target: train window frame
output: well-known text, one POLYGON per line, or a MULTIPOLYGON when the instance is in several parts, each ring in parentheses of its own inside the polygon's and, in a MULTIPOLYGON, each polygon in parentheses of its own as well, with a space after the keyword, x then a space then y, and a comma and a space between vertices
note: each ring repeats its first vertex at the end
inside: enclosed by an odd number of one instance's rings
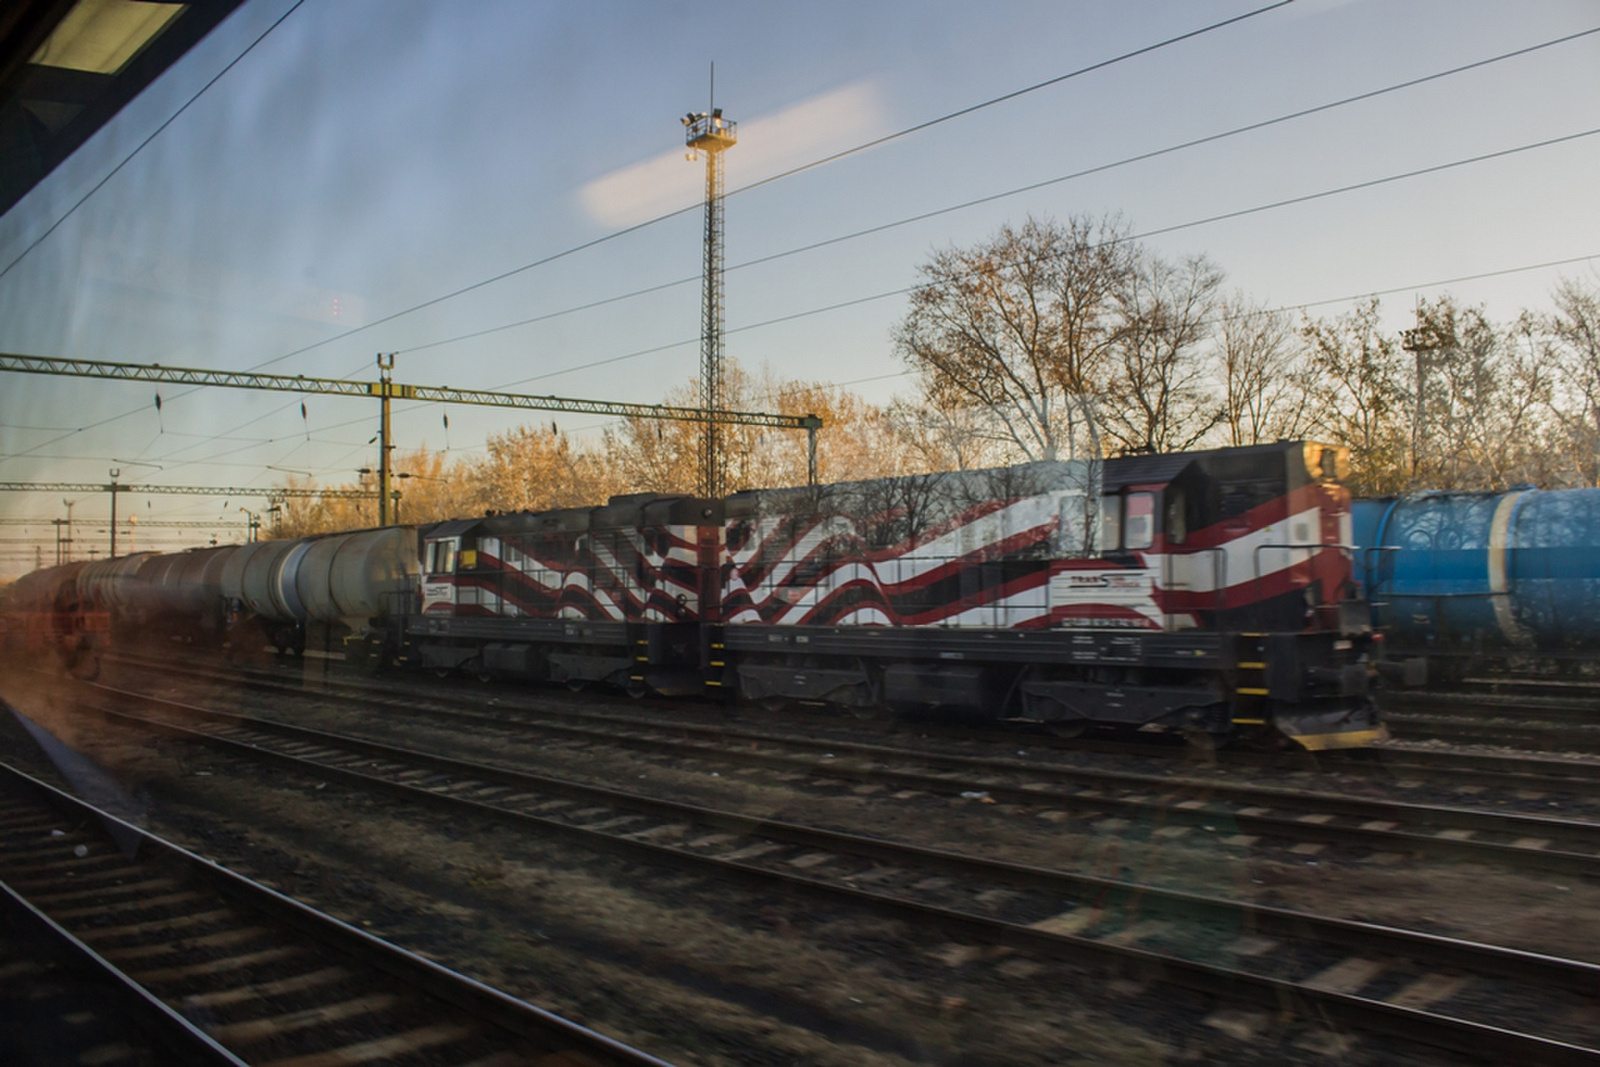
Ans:
POLYGON ((1187 505, 1185 493, 1180 489, 1169 489, 1164 493, 1163 522, 1163 532, 1169 544, 1180 545, 1185 542, 1187 535, 1187 505))
POLYGON ((1118 494, 1103 494, 1101 500, 1099 523, 1100 546, 1103 553, 1113 553, 1121 548, 1122 518, 1122 497, 1118 494))
POLYGON ((1123 500, 1122 513, 1122 538, 1124 548, 1129 551, 1145 550, 1152 547, 1155 539, 1156 513, 1155 493, 1150 491, 1128 492, 1123 500))
POLYGON ((430 576, 446 576, 455 574, 459 540, 454 538, 429 541, 426 556, 426 573, 430 576))

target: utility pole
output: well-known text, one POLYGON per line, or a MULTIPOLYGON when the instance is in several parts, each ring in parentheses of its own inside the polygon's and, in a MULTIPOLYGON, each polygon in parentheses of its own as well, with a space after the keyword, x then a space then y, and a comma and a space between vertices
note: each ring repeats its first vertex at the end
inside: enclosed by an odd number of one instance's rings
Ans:
POLYGON ((724 409, 723 364, 723 285, 724 263, 723 248, 724 152, 737 143, 736 123, 723 117, 722 111, 714 106, 714 63, 711 69, 711 92, 708 112, 689 113, 682 118, 691 162, 704 152, 706 164, 702 329, 701 404, 704 411, 700 493, 711 498, 725 495, 725 474, 720 438, 720 425, 715 413, 724 409))
POLYGON ((390 525, 390 481, 391 421, 392 370, 395 362, 395 353, 381 354, 376 359, 380 374, 381 413, 380 420, 378 495, 378 527, 390 525))
POLYGON ((1411 435, 1411 473, 1414 481, 1419 471, 1426 413, 1426 382, 1425 375, 1428 365, 1425 354, 1439 350, 1442 346, 1434 330, 1424 324, 1420 299, 1416 311, 1418 325, 1414 328, 1401 331, 1403 350, 1413 354, 1415 363, 1415 398, 1413 423, 1411 435))
POLYGON ((63 498, 63 502, 67 509, 67 513, 66 524, 67 532, 65 544, 66 546, 66 558, 64 562, 71 562, 73 538, 72 531, 72 510, 75 505, 76 501, 63 498))
POLYGON ((110 469, 110 515, 109 548, 108 558, 116 558, 116 516, 117 496, 119 489, 117 479, 120 475, 120 468, 110 469))

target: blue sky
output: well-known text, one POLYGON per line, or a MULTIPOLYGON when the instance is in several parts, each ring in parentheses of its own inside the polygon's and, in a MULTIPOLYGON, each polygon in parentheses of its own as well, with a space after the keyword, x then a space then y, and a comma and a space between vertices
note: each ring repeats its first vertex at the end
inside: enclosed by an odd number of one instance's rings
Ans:
MULTIPOLYGON (((728 189, 1258 7, 1261 2, 586 3, 250 0, 0 222, 0 351, 368 378, 375 352, 399 351, 396 380, 650 402, 696 374, 702 220, 696 209, 373 327, 369 323, 700 200, 703 170, 683 158, 681 113, 707 106, 709 63, 716 61, 716 103, 741 124, 741 143, 727 155, 728 189), (74 211, 72 206, 281 17, 283 21, 74 211), (574 307, 679 280, 684 283, 582 312, 574 307), (543 320, 461 341, 455 338, 541 316, 543 320)), ((783 375, 846 382, 876 402, 907 388, 889 342, 904 296, 760 324, 904 288, 932 249, 970 243, 1028 215, 1121 214, 1165 253, 1207 253, 1254 300, 1336 314, 1340 299, 1380 290, 1396 327, 1431 282, 1600 253, 1600 135, 1204 225, 1204 218, 1600 128, 1600 34, 1348 106, 746 268, 744 262, 996 194, 1600 26, 1600 7, 1580 0, 1302 0, 1233 25, 968 114, 728 198, 727 354, 783 375)), ((128 481, 267 486, 295 469, 336 485, 373 460, 374 406, 345 399, 284 395, 165 387, 159 415, 150 385, 7 376, 0 380, 0 480, 103 480, 114 465, 128 481)), ((1600 259, 1448 286, 1500 319, 1540 306, 1561 275, 1600 280, 1600 259)), ((521 420, 514 412, 452 409, 448 444, 461 452, 521 420)), ((440 408, 398 405, 396 443, 444 447, 440 408)), ((217 518, 222 501, 161 496, 123 502, 148 518, 217 518)), ((58 495, 4 494, 0 515, 57 517, 58 495)), ((589 440, 604 420, 564 416, 558 425, 589 440)))

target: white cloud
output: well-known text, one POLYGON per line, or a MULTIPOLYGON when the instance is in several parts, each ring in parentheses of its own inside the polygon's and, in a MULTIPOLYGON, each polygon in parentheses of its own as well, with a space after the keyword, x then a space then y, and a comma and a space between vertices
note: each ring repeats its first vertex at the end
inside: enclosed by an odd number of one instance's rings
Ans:
MULTIPOLYGON (((736 113, 728 116, 738 122, 738 144, 730 151, 727 174, 728 188, 735 188, 884 133, 885 121, 876 88, 867 83, 856 83, 791 106, 774 114, 743 122, 736 113)), ((631 225, 702 200, 705 166, 687 161, 681 148, 634 164, 587 183, 578 192, 580 206, 591 218, 610 227, 631 225)))

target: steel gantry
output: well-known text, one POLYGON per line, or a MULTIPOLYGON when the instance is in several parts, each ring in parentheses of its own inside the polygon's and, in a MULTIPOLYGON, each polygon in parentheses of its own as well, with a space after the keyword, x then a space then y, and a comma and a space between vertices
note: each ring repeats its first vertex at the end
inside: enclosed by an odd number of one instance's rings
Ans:
MULTIPOLYGON (((265 487, 219 487, 122 483, 114 479, 107 483, 28 482, 22 481, 0 482, 0 492, 56 492, 74 494, 108 493, 112 496, 109 555, 115 557, 116 533, 116 499, 118 494, 154 495, 216 496, 245 498, 266 497, 270 503, 290 499, 374 499, 377 495, 374 490, 265 487)), ((211 527, 242 524, 206 523, 211 527)), ((177 522, 166 524, 154 522, 148 525, 184 525, 177 522)), ((70 543, 70 519, 63 524, 69 528, 68 545, 70 543)))
POLYGON ((0 482, 0 492, 27 492, 31 491, 77 493, 128 493, 146 495, 237 496, 243 498, 254 497, 310 499, 320 498, 343 499, 372 499, 377 495, 374 490, 261 487, 223 487, 112 483, 20 482, 0 482))
MULTIPOLYGON (((394 399, 619 417, 807 430, 808 481, 816 482, 816 433, 823 421, 815 414, 793 415, 641 403, 608 401, 407 384, 390 380, 393 356, 378 356, 379 381, 368 381, 227 371, 0 353, 0 371, 77 377, 374 398, 381 400, 384 415, 380 425, 380 470, 388 470, 388 403, 394 399)), ((359 492, 364 499, 376 495, 384 505, 390 501, 392 490, 380 483, 379 493, 359 492)), ((309 495, 338 496, 339 491, 319 490, 309 495)), ((87 491, 107 491, 99 487, 87 491)))

